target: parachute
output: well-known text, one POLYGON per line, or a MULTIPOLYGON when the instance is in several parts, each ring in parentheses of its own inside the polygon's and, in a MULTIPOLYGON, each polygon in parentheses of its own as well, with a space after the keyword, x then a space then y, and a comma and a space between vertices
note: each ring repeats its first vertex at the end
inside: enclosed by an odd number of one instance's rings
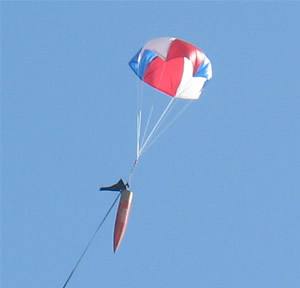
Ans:
POLYGON ((147 99, 143 96, 143 88, 138 91, 137 132, 136 159, 130 174, 128 182, 130 182, 134 169, 140 157, 159 137, 183 112, 193 101, 199 98, 208 80, 212 79, 212 66, 210 60, 200 49, 193 45, 177 38, 157 38, 149 41, 141 48, 129 62, 129 66, 142 82, 147 84, 160 92, 160 97, 159 101, 154 100, 152 104, 148 104, 148 116, 142 117, 146 109, 144 105, 147 99), (174 113, 172 120, 165 121, 174 108, 176 101, 183 101, 184 103, 178 111, 174 113), (168 99, 165 105, 155 117, 153 112, 157 105, 165 102, 164 95, 169 95, 168 99))
POLYGON ((161 38, 148 41, 132 59, 129 64, 132 69, 140 79, 155 88, 171 96, 171 97, 195 100, 199 98, 206 81, 212 78, 212 68, 210 60, 207 57, 201 50, 189 43, 179 39, 173 38, 161 38))

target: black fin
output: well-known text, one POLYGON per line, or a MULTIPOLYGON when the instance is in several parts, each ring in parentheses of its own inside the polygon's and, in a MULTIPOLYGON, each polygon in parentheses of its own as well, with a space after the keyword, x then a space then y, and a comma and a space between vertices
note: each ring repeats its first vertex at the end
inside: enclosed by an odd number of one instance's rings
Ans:
POLYGON ((111 186, 106 187, 102 187, 101 186, 100 191, 119 191, 126 190, 126 186, 123 181, 124 180, 120 179, 119 182, 111 186))

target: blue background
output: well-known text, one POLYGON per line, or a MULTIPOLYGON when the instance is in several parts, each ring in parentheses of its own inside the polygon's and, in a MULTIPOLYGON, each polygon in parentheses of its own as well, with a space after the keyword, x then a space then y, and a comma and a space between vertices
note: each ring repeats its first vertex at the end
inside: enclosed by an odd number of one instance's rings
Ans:
POLYGON ((127 232, 118 252, 112 253, 112 234, 116 209, 110 214, 67 287, 194 287, 231 288, 300 287, 300 139, 299 135, 300 105, 300 41, 299 2, 97 2, 13 2, 3 1, 1 5, 1 137, 2 141, 1 220, 1 262, 2 288, 34 287, 61 287, 116 195, 97 191, 100 185, 111 185, 121 177, 126 179, 135 158, 136 108, 137 79, 127 63, 146 41, 159 37, 177 37, 192 43, 207 53, 213 64, 213 77, 200 99, 193 104, 144 155, 135 173, 131 187, 135 194, 127 232))

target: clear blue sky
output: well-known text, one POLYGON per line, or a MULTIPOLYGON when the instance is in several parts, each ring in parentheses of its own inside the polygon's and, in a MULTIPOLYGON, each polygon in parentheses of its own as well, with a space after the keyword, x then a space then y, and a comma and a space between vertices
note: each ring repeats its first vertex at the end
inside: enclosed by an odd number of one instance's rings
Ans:
POLYGON ((109 287, 154 288, 174 287, 233 288, 300 287, 300 99, 300 39, 300 2, 99 2, 26 2, 2 1, 1 6, 1 206, 1 272, 3 288, 38 287, 61 287, 100 221, 116 196, 112 193, 99 193, 98 188, 128 176, 135 155, 136 79, 127 63, 143 44, 153 38, 169 36, 181 38, 203 49, 212 61, 214 77, 199 100, 193 104, 142 158, 134 176, 131 187, 135 195, 127 233, 117 253, 112 254, 112 233, 116 210, 112 212, 67 287, 109 287))

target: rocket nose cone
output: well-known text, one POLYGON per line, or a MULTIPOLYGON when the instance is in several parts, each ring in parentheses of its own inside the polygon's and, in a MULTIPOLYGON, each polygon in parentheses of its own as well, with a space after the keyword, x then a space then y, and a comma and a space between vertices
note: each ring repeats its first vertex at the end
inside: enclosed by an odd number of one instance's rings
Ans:
POLYGON ((119 246, 119 243, 116 243, 114 240, 113 251, 115 253, 116 253, 119 246))
POLYGON ((116 252, 121 242, 125 232, 128 221, 131 205, 133 196, 133 192, 128 190, 124 190, 120 193, 122 193, 119 205, 115 222, 114 235, 114 242, 113 240, 114 246, 114 252, 116 252))

